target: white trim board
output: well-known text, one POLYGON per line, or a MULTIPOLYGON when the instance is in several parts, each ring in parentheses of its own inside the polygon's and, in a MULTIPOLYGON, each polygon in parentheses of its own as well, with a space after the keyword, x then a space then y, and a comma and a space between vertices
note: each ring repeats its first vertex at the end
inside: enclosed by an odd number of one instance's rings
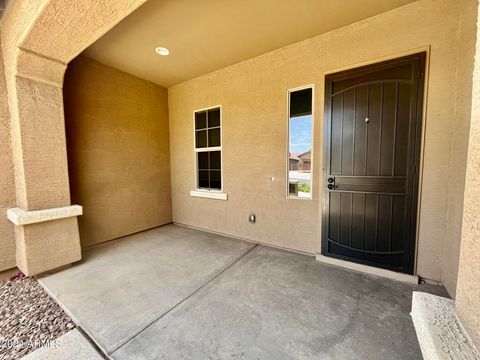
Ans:
POLYGON ((416 275, 411 275, 392 271, 352 262, 325 256, 320 254, 316 254, 316 260, 320 262, 332 265, 341 267, 347 269, 356 271, 364 273, 371 275, 387 278, 394 280, 416 285, 419 283, 419 277, 416 275))
POLYGON ((26 225, 49 221, 72 217, 79 216, 83 214, 83 210, 82 206, 76 205, 69 206, 56 208, 37 210, 30 211, 17 208, 12 208, 7 210, 7 217, 10 221, 16 225, 26 225))

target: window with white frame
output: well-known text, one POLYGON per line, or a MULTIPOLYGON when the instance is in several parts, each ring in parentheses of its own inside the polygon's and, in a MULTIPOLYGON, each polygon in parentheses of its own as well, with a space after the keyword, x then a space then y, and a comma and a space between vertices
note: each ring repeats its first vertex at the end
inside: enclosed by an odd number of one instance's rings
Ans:
POLYGON ((195 141, 196 163, 196 168, 197 188, 203 190, 222 191, 221 144, 221 107, 215 107, 195 112, 195 141))
POLYGON ((312 199, 312 161, 313 135, 313 85, 305 87, 289 90, 289 106, 288 135, 287 196, 290 198, 295 198, 312 199))

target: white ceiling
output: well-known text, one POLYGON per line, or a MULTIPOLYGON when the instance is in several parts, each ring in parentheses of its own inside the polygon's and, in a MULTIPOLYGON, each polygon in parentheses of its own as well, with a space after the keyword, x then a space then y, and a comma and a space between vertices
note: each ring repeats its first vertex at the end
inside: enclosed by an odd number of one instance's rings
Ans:
POLYGON ((361 20, 409 3, 416 0, 150 0, 86 50, 84 55, 110 66, 163 86, 168 87, 290 44, 361 20), (166 57, 159 56, 153 50, 160 45, 170 49, 170 55, 166 57))

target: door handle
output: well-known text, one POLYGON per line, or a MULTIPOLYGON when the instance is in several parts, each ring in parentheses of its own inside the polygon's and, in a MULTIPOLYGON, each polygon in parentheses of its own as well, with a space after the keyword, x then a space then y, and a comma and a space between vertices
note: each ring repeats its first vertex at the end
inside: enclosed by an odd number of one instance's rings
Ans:
POLYGON ((330 190, 334 190, 336 187, 335 183, 335 179, 334 177, 330 177, 327 179, 328 185, 327 183, 327 188, 330 190))

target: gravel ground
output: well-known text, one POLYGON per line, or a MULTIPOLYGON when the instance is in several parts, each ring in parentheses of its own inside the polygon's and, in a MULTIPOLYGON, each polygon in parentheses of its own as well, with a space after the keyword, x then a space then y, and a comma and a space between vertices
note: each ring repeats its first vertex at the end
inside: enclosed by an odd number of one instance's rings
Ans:
POLYGON ((48 296, 39 283, 33 278, 25 277, 22 273, 15 276, 9 281, 0 284, 0 360, 13 359, 18 359, 42 346, 59 346, 55 339, 74 328, 75 325, 54 300, 48 296))

